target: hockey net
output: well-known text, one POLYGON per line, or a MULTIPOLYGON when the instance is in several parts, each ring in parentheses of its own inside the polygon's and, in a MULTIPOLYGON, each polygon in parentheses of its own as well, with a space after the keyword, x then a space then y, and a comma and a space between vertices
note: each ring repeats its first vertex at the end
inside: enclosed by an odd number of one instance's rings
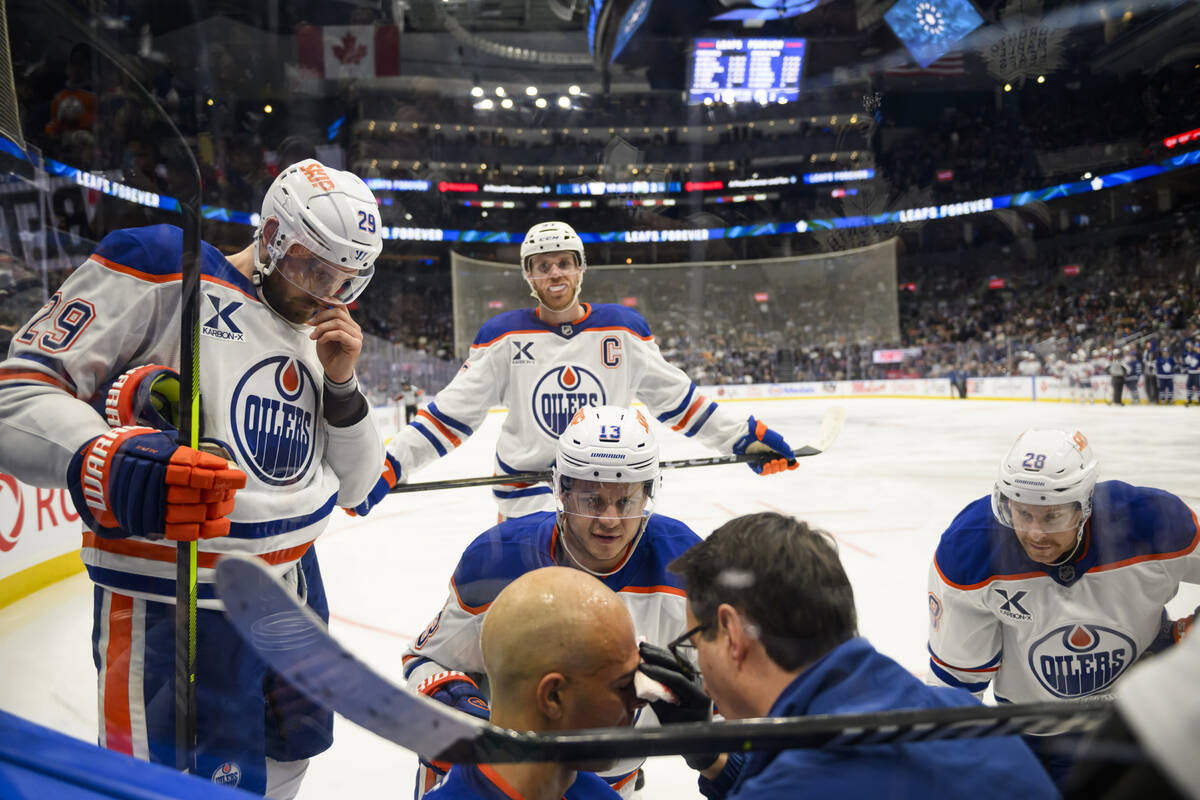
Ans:
MULTIPOLYGON (((894 340, 900 335, 894 239, 862 248, 825 254, 742 261, 714 261, 635 265, 589 265, 584 276, 583 296, 592 301, 621 304, 635 308, 646 317, 664 351, 757 351, 894 340)), ((479 260, 452 252, 453 310, 456 354, 465 359, 474 334, 487 319, 501 312, 534 304, 518 265, 479 260)))

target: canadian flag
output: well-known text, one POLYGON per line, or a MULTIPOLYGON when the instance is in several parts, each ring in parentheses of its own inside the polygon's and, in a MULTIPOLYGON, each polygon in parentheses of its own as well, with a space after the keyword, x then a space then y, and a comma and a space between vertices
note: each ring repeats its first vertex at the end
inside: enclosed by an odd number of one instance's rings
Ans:
POLYGON ((322 26, 302 25, 297 28, 297 46, 299 63, 302 73, 309 77, 331 79, 347 79, 395 76, 399 74, 399 29, 396 25, 362 26, 322 26))

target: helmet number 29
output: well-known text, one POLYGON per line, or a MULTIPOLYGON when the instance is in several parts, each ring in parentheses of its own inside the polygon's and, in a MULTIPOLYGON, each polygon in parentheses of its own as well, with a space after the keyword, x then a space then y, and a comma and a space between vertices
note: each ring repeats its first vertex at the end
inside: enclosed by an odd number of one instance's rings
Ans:
POLYGON ((1040 470, 1045 466, 1046 454, 1036 454, 1031 452, 1027 454, 1022 464, 1023 468, 1031 470, 1040 470))
POLYGON ((376 230, 376 221, 374 215, 365 211, 358 211, 359 221, 359 229, 373 234, 376 230))

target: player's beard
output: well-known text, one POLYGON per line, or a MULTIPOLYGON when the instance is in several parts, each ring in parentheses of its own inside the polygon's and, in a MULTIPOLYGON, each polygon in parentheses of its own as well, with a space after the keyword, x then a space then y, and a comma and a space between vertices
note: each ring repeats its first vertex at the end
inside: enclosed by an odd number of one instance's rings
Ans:
POLYGON ((263 281, 259 288, 260 297, 268 307, 290 325, 301 328, 323 307, 321 303, 307 293, 295 286, 276 269, 263 281))

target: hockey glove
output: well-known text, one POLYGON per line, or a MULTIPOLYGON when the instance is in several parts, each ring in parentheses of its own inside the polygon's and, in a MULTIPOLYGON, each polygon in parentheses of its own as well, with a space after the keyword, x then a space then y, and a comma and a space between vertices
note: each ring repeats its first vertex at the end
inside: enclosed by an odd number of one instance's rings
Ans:
MULTIPOLYGON (((700 679, 690 667, 682 664, 666 649, 642 642, 639 646, 642 661, 638 668, 640 673, 658 684, 665 690, 666 699, 663 699, 664 693, 657 691, 657 686, 646 692, 639 691, 639 697, 648 700, 658 719, 664 725, 709 721, 712 717, 712 702, 705 692, 700 679)), ((683 756, 688 766, 699 771, 706 769, 718 758, 720 754, 709 753, 705 754, 687 754, 683 756)))
POLYGON ((225 517, 233 509, 235 492, 246 485, 246 475, 221 458, 178 445, 171 435, 143 427, 116 428, 87 442, 75 455, 67 471, 68 488, 77 509, 88 526, 99 535, 114 538, 132 535, 186 541, 228 535, 230 524, 225 517))
POLYGON ((391 489, 399 483, 402 470, 400 463, 389 453, 385 453, 384 469, 381 476, 364 501, 352 509, 344 509, 350 516, 366 516, 374 506, 386 498, 391 489))
POLYGON ((737 455, 750 454, 778 454, 779 457, 756 463, 751 462, 747 465, 757 474, 768 475, 797 468, 797 463, 791 448, 780 434, 768 428, 766 424, 750 416, 748 420, 748 432, 733 445, 733 453, 737 455))
MULTIPOLYGON (((417 686, 417 692, 423 694, 460 711, 485 720, 490 719, 490 709, 477 684, 467 674, 454 670, 435 673, 428 677, 417 686)), ((449 771, 450 763, 427 760, 424 756, 419 756, 420 764, 436 774, 439 780, 449 771)))
POLYGON ((133 368, 125 372, 99 391, 92 402, 93 407, 103 415, 109 426, 114 428, 131 425, 146 426, 162 431, 173 431, 178 429, 180 388, 178 371, 156 363, 133 368))

